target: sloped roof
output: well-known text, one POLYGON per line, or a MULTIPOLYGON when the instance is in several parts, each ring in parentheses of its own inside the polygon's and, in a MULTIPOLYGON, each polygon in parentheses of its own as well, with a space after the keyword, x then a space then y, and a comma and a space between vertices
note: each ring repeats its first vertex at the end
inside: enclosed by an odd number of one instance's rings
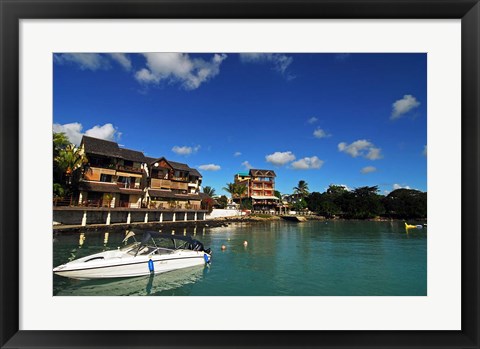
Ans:
POLYGON ((120 148, 116 142, 109 141, 88 136, 83 136, 82 141, 86 153, 88 153, 106 156, 119 158, 132 161, 139 162, 146 162, 147 160, 142 152, 125 148, 120 148))
POLYGON ((145 157, 145 161, 149 163, 150 165, 154 163, 163 159, 164 160, 169 164, 171 165, 173 169, 183 171, 189 172, 189 174, 195 176, 202 177, 202 176, 199 171, 193 168, 191 168, 186 164, 173 161, 167 159, 163 157, 157 158, 145 157))
POLYGON ((117 157, 121 158, 121 151, 116 142, 109 141, 88 136, 83 136, 81 143, 84 145, 85 152, 88 153, 107 156, 113 157, 117 157))
POLYGON ((273 170, 257 169, 250 169, 250 174, 257 176, 261 175, 262 176, 269 176, 276 177, 276 175, 274 171, 273 170))
POLYGON ((201 177, 202 177, 201 173, 198 170, 190 168, 190 175, 201 177))
POLYGON ((166 160, 174 169, 184 171, 191 171, 192 169, 186 164, 172 161, 168 160, 166 160))
POLYGON ((123 159, 137 162, 143 162, 141 163, 147 162, 147 160, 142 152, 124 148, 119 148, 121 156, 123 159))
POLYGON ((150 165, 156 161, 157 159, 158 161, 158 158, 154 158, 145 156, 145 158, 146 162, 150 165))

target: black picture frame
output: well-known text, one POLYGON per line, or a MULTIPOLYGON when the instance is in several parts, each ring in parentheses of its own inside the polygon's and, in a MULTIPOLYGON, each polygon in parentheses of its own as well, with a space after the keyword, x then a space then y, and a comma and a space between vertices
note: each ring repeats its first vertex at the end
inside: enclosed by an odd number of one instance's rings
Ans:
POLYGON ((479 348, 479 225, 478 197, 479 185, 479 104, 480 6, 477 0, 312 0, 305 1, 285 0, 138 0, 113 1, 77 0, 0 0, 1 21, 0 72, 1 79, 0 152, 0 299, 0 344, 2 348, 109 348, 113 347, 140 348, 160 347, 164 348, 225 347, 245 348, 258 347, 372 348, 479 348), (24 19, 124 18, 146 19, 155 18, 267 18, 359 18, 382 19, 415 18, 450 18, 461 19, 462 109, 461 131, 462 135, 462 194, 462 237, 461 246, 462 278, 461 307, 462 331, 203 331, 199 332, 155 331, 19 331, 19 172, 19 20, 24 19))

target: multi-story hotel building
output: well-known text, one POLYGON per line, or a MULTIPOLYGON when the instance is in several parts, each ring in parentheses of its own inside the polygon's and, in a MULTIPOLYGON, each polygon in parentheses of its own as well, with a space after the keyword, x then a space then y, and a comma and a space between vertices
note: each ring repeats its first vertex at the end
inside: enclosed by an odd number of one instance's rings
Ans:
POLYGON ((170 161, 163 157, 158 159, 152 158, 147 158, 148 162, 148 167, 150 172, 149 179, 149 184, 147 192, 147 199, 150 208, 175 208, 200 209, 201 199, 199 193, 202 180, 201 174, 195 169, 190 168, 187 164, 170 161))
POLYGON ((201 174, 196 170, 189 167, 185 164, 170 161, 162 157, 158 159, 146 157, 142 152, 119 147, 117 143, 91 137, 83 136, 80 147, 88 159, 88 165, 79 183, 79 204, 85 206, 147 208, 183 208, 200 209, 201 197, 198 195, 202 179, 201 174))
MULTIPOLYGON (((253 211, 269 212, 273 210, 276 210, 280 199, 275 196, 275 179, 276 175, 274 171, 272 170, 250 169, 248 173, 237 173, 234 177, 234 183, 245 185, 246 190, 242 196, 251 200, 253 211)), ((234 201, 240 201, 240 197, 234 197, 234 201)))

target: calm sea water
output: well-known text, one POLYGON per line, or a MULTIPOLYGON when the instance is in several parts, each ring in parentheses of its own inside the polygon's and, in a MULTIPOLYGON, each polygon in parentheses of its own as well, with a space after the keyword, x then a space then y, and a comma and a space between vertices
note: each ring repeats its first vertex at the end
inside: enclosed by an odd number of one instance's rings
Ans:
MULTIPOLYGON (((78 281, 54 275, 53 294, 57 296, 115 296, 126 295, 175 296, 392 296, 427 296, 427 229, 405 231, 403 222, 315 221, 297 223, 282 221, 263 223, 240 223, 218 228, 208 228, 196 232, 196 238, 213 250, 212 263, 208 266, 195 267, 152 276, 120 279, 78 281), (225 251, 220 250, 223 244, 227 247, 225 251), (246 239, 248 247, 242 246, 246 239)), ((110 233, 108 243, 104 244, 104 232, 87 234, 80 248, 78 235, 58 235, 54 237, 53 261, 54 267, 69 260, 108 249, 116 249, 121 243, 125 233, 110 233)), ((186 234, 194 234, 191 228, 186 234)))

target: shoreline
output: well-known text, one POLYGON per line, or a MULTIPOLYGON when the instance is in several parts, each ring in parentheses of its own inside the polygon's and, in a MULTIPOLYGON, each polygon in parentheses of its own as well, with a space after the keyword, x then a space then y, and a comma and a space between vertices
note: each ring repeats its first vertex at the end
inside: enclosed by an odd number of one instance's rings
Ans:
MULTIPOLYGON (((271 216, 265 215, 259 216, 254 215, 250 216, 241 216, 221 217, 198 221, 155 222, 143 223, 116 223, 108 225, 102 224, 94 224, 86 226, 76 225, 53 225, 53 234, 69 234, 92 233, 103 233, 106 229, 112 232, 119 232, 128 229, 151 229, 155 230, 168 229, 199 229, 223 227, 228 227, 229 224, 240 223, 256 223, 276 221, 282 221, 289 222, 280 216, 271 216)), ((347 219, 339 218, 329 219, 319 216, 309 216, 304 216, 309 221, 323 221, 327 222, 336 221, 357 221, 362 222, 366 221, 383 222, 407 221, 404 219, 377 218, 364 220, 358 219, 347 219)), ((406 219, 409 221, 427 221, 427 219, 406 219)), ((291 222, 291 224, 299 224, 299 222, 291 222)))

